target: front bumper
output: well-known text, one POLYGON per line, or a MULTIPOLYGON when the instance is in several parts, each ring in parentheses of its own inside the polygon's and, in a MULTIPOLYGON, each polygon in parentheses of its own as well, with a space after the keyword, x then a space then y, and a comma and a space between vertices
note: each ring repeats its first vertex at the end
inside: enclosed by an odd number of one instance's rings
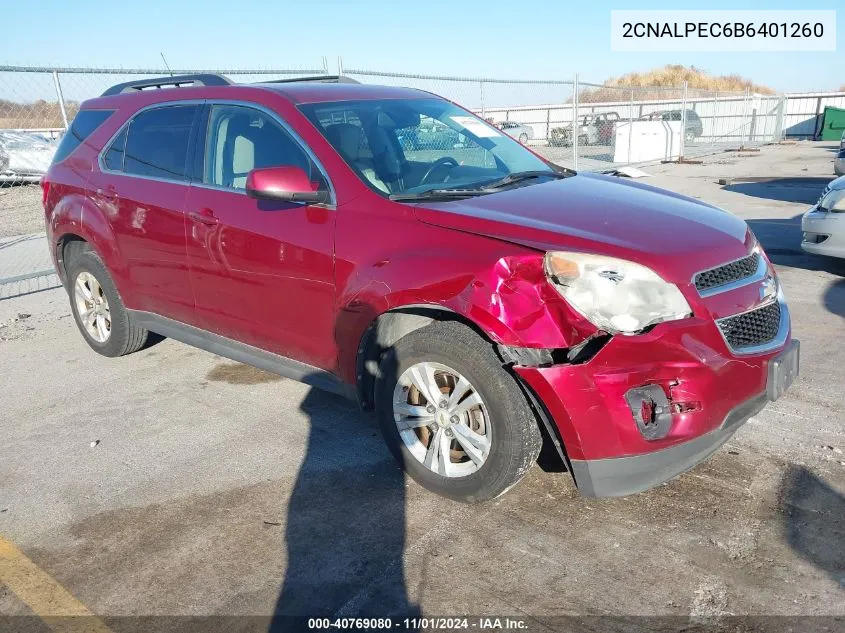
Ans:
POLYGON ((651 453, 633 456, 592 460, 571 460, 572 474, 582 495, 599 497, 622 496, 644 491, 671 479, 694 467, 714 452, 731 437, 740 426, 763 409, 769 400, 764 392, 732 409, 719 428, 693 440, 651 453))
POLYGON ((815 206, 802 216, 802 241, 801 246, 804 251, 814 254, 845 258, 845 213, 831 213, 819 212, 815 206))
POLYGON ((765 407, 770 361, 793 344, 789 335, 777 348, 755 355, 738 355, 731 353, 714 322, 694 317, 686 320, 660 324, 648 333, 635 336, 615 336, 590 360, 582 364, 563 364, 544 367, 513 367, 541 403, 559 431, 578 487, 585 495, 616 496, 642 491, 684 472, 705 458, 727 440, 741 424, 765 407), (638 425, 626 396, 629 390, 655 384, 664 391, 671 411, 671 422, 665 435, 655 439, 646 437, 638 425))

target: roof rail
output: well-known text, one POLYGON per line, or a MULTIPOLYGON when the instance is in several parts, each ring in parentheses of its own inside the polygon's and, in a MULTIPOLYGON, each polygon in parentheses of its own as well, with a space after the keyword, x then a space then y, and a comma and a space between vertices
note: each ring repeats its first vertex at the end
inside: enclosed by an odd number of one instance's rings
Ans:
POLYGON ((263 81, 257 83, 291 83, 302 82, 325 83, 336 83, 359 84, 360 82, 347 76, 333 75, 318 75, 314 76, 298 77, 263 81))
POLYGON ((209 74, 195 74, 161 77, 127 82, 115 85, 106 90, 101 96, 108 96, 133 92, 149 88, 179 87, 184 85, 195 86, 224 86, 233 84, 227 78, 221 75, 208 73, 209 74))

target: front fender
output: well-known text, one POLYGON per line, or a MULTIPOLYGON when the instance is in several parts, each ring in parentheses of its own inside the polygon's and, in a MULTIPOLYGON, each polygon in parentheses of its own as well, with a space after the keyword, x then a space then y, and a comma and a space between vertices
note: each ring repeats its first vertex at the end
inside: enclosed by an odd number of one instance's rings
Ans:
POLYGON ((367 328, 380 314, 407 306, 432 306, 452 311, 474 324, 493 342, 514 347, 541 348, 567 348, 593 334, 596 328, 573 311, 546 279, 543 269, 541 253, 525 248, 496 242, 494 252, 480 258, 477 250, 457 255, 454 249, 405 251, 400 255, 358 267, 339 293, 339 305, 337 329, 341 358, 341 371, 348 377, 354 377, 355 360, 360 342, 367 328))

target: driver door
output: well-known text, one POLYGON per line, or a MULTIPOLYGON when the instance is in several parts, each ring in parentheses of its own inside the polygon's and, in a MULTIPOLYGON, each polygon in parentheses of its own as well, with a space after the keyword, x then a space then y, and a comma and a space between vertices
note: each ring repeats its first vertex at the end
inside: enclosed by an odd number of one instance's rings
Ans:
POLYGON ((202 182, 191 183, 185 205, 187 216, 187 254, 199 326, 213 333, 325 369, 334 367, 336 356, 334 340, 334 275, 333 246, 336 214, 330 205, 256 200, 245 195, 246 174, 257 167, 294 166, 304 169, 311 179, 328 188, 328 181, 298 138, 276 116, 264 110, 239 104, 218 103, 210 105, 205 143, 197 150, 203 152, 202 182))

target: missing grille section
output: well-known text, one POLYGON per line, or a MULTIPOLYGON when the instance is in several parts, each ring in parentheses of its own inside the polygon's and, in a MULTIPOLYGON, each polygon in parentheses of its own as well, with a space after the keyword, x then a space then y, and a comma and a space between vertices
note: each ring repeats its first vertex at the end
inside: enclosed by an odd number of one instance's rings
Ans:
POLYGON ((759 254, 755 252, 748 256, 739 260, 698 273, 695 277, 695 287, 700 292, 721 286, 747 278, 754 274, 758 267, 760 258, 759 254))
POLYGON ((728 317, 718 321, 719 326, 730 347, 736 350, 765 344, 773 340, 778 334, 781 318, 781 310, 779 302, 773 302, 763 307, 732 317, 728 317))

